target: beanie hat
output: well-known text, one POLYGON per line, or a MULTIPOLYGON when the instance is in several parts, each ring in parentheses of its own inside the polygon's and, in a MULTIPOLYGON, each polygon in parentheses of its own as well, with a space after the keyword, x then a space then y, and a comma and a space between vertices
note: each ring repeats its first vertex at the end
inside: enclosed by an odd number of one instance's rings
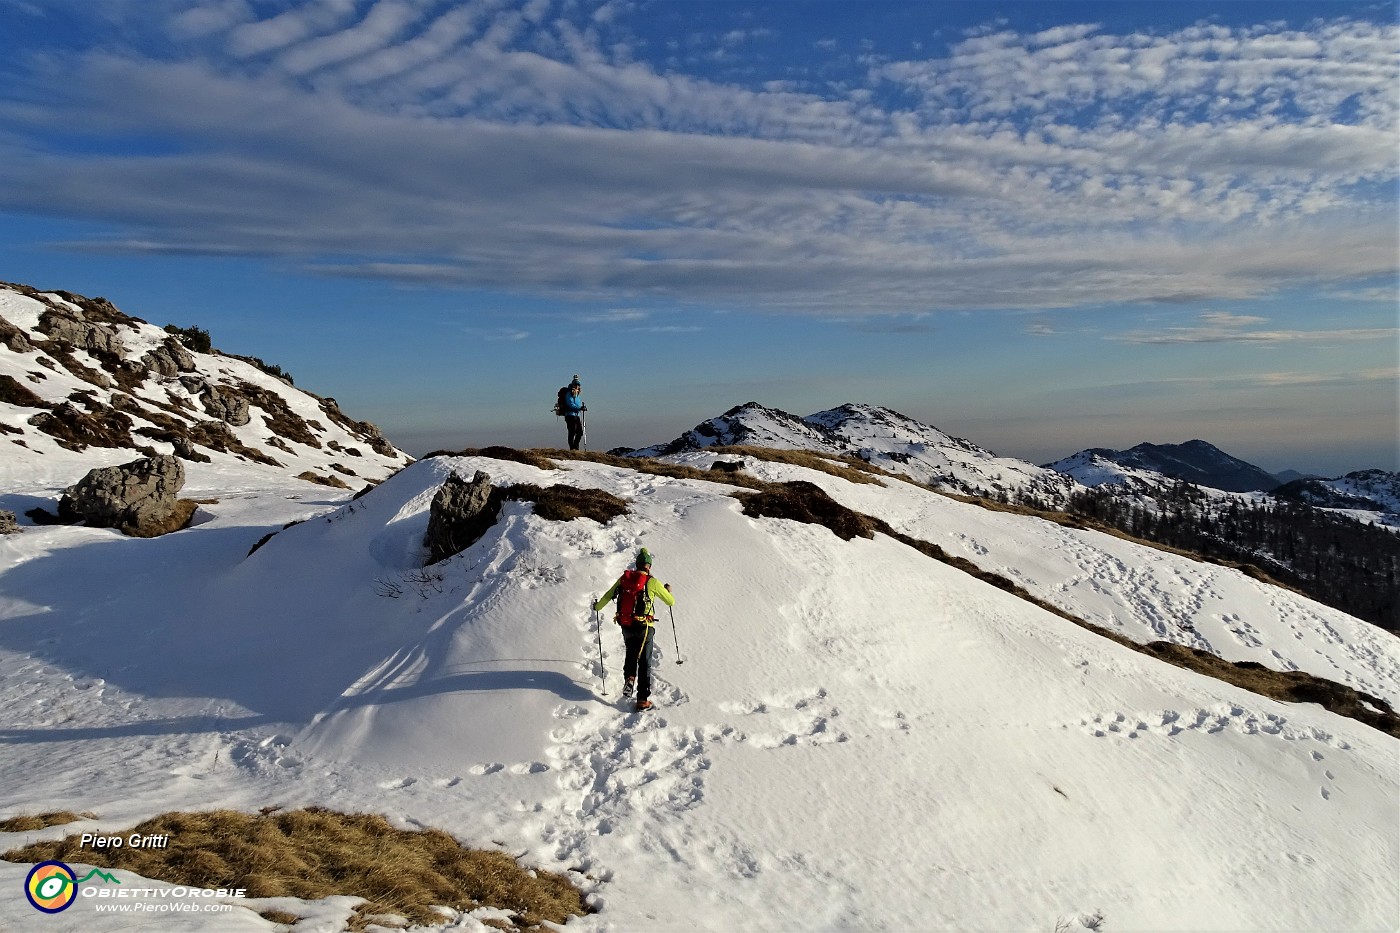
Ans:
POLYGON ((647 548, 643 547, 638 553, 636 563, 637 568, 652 564, 652 556, 647 548))
POLYGON ((577 387, 575 386, 581 387, 581 385, 578 374, 574 374, 571 382, 569 385, 570 388, 577 387))

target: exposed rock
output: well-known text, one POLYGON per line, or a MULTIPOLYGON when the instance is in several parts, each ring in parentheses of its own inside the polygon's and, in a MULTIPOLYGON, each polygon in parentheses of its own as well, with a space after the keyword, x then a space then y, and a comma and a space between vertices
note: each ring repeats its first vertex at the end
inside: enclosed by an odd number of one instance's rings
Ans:
POLYGON ((0 345, 4 345, 12 351, 18 353, 26 353, 34 351, 34 347, 22 330, 0 315, 0 345))
POLYGON ((374 424, 367 421, 356 421, 346 416, 340 409, 337 401, 332 397, 320 398, 322 408, 333 423, 337 424, 347 431, 363 438, 374 452, 382 456, 397 457, 399 453, 374 424))
POLYGON ((710 470, 731 473, 738 473, 744 470, 744 461, 730 461, 716 460, 710 465, 710 470))
POLYGON ((160 346, 146 353, 141 360, 150 370, 164 377, 172 378, 195 370, 195 359, 181 342, 173 337, 169 337, 160 346))
POLYGON ((17 518, 14 512, 6 510, 0 510, 0 535, 6 535, 20 533, 22 529, 17 522, 17 518))
POLYGON ((247 425, 251 419, 248 398, 233 389, 224 386, 205 384, 200 399, 206 412, 221 421, 234 426, 247 425))
POLYGON ((374 452, 382 456, 391 457, 398 457, 398 452, 391 443, 382 435, 377 427, 369 422, 356 422, 359 431, 374 452))
POLYGON ((175 456, 187 461, 210 463, 212 458, 198 450, 192 442, 185 436, 175 434, 170 441, 173 446, 175 456))
POLYGON ((154 537, 183 527, 192 515, 196 504, 189 500, 179 500, 178 493, 185 481, 184 467, 175 456, 157 455, 117 466, 93 469, 78 483, 66 489, 59 503, 59 518, 66 521, 80 519, 95 527, 111 527, 133 537, 154 537))
POLYGON ((423 542, 429 551, 428 564, 436 563, 458 553, 478 541, 496 521, 499 514, 502 497, 493 488, 489 474, 478 470, 470 483, 454 472, 437 491, 431 504, 429 524, 423 542))
POLYGON ((124 349, 120 338, 114 330, 109 327, 85 320, 79 313, 68 310, 49 308, 41 316, 36 329, 56 342, 96 354, 120 355, 124 349))

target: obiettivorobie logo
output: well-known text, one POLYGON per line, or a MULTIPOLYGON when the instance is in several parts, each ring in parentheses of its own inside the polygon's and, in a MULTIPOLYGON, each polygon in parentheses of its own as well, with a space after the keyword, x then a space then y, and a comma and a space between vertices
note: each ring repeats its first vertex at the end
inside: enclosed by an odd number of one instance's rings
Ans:
POLYGON ((26 877, 25 888, 26 897, 36 909, 46 913, 57 913, 68 908, 76 899, 79 885, 97 877, 103 881, 115 884, 122 883, 114 876, 95 868, 82 878, 77 878, 73 870, 66 864, 60 861, 47 861, 35 865, 26 877))
POLYGON ((47 861, 35 865, 26 876, 25 893, 31 905, 42 913, 55 914, 67 909, 79 898, 92 899, 98 912, 160 912, 219 913, 231 911, 235 906, 228 901, 247 898, 246 888, 223 888, 213 889, 182 885, 166 885, 124 886, 115 875, 97 868, 80 877, 63 861, 47 861))

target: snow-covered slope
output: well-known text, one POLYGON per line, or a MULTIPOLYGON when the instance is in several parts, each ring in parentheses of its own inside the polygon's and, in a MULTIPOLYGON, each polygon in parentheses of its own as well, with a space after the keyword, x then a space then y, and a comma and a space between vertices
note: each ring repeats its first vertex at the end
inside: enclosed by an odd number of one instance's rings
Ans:
POLYGON ((0 476, 10 497, 45 497, 81 479, 92 468, 127 462, 151 453, 174 453, 183 459, 192 490, 217 474, 222 484, 234 472, 256 486, 289 481, 310 491, 310 482, 292 479, 305 472, 356 489, 403 466, 410 458, 387 441, 373 424, 351 420, 333 400, 302 391, 249 361, 221 354, 191 351, 165 330, 124 314, 105 301, 0 283, 0 448, 0 476))
MULTIPOLYGON (((1282 704, 1139 655, 882 535, 844 542, 823 527, 744 515, 726 485, 574 461, 555 471, 486 458, 437 458, 410 466, 357 501, 323 499, 323 515, 281 531, 249 557, 249 546, 310 506, 273 492, 211 504, 206 524, 148 541, 77 527, 42 527, 0 540, 0 815, 64 808, 95 811, 96 820, 0 838, 0 846, 77 831, 113 830, 171 808, 320 805, 388 813, 400 825, 430 825, 574 875, 598 911, 567 926, 582 931, 897 929, 1381 929, 1400 916, 1397 739, 1309 704, 1282 704), (547 522, 513 501, 483 541, 425 572, 420 566, 429 499, 450 470, 514 481, 598 488, 631 500, 631 513, 608 522, 547 522), (659 629, 659 709, 638 716, 599 696, 598 634, 587 605, 646 544, 679 603, 659 629)), ((1123 542, 966 505, 906 483, 859 486, 807 469, 745 458, 750 473, 816 482, 840 501, 1009 573, 1086 616, 1117 620, 1123 631, 1192 625, 1217 649, 1326 671, 1393 701, 1400 696, 1400 644, 1300 597, 1123 542)), ((241 905, 236 918, 107 916, 104 931, 273 929, 241 905)), ((97 930, 91 901, 49 918, 18 897, 0 899, 0 929, 97 930)), ((601 630, 608 684, 616 696, 622 643, 609 623, 601 630)), ((0 885, 17 891, 28 867, 0 862, 0 885)), ((703 467, 703 450, 674 458, 703 467)))
POLYGON ((834 456, 856 456, 889 471, 935 487, 966 494, 993 496, 1025 492, 1062 505, 1076 484, 1068 477, 1025 461, 1001 457, 979 446, 881 406, 851 403, 803 417, 750 402, 704 422, 670 442, 630 452, 642 456, 662 456, 719 445, 740 445, 809 450, 834 456))

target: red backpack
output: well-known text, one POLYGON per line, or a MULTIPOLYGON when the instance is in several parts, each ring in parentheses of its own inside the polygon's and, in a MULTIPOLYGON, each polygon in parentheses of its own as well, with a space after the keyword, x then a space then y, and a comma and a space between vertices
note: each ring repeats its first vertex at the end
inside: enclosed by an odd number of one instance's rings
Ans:
POLYGON ((652 618, 652 601, 646 591, 650 577, 644 572, 632 568, 623 572, 617 595, 618 612, 617 621, 619 625, 647 624, 652 618))

